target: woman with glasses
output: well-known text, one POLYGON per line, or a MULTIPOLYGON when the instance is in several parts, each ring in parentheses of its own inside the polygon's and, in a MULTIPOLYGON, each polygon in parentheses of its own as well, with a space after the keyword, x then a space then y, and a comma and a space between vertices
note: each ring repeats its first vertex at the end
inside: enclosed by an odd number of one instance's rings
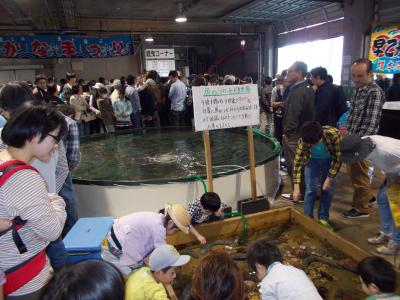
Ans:
POLYGON ((12 227, 0 233, 0 269, 6 272, 6 282, 4 286, 4 293, 7 299, 38 299, 41 290, 49 279, 52 271, 49 261, 44 251, 47 245, 60 236, 66 218, 65 203, 61 197, 53 193, 48 193, 45 182, 34 167, 27 164, 35 158, 43 162, 48 161, 67 129, 64 117, 61 113, 43 104, 39 105, 25 103, 13 113, 1 133, 2 142, 8 147, 0 152, 0 219, 12 220, 12 227))

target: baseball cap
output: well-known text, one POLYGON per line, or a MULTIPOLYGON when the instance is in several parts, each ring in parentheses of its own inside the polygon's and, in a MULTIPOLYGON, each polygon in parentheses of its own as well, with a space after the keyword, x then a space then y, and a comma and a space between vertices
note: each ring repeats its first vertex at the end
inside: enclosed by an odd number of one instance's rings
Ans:
POLYGON ((104 84, 103 84, 99 82, 95 83, 96 84, 92 87, 95 89, 100 89, 105 87, 104 84))
POLYGON ((345 163, 351 164, 359 162, 366 159, 371 152, 373 151, 376 146, 372 140, 368 137, 361 138, 361 137, 354 135, 347 135, 342 138, 340 145, 341 151, 341 160, 345 163))
POLYGON ((176 267, 184 265, 189 262, 191 256, 187 255, 180 255, 176 248, 171 245, 167 244, 163 244, 155 248, 151 254, 149 260, 149 266, 152 271, 159 270, 169 267, 176 267))

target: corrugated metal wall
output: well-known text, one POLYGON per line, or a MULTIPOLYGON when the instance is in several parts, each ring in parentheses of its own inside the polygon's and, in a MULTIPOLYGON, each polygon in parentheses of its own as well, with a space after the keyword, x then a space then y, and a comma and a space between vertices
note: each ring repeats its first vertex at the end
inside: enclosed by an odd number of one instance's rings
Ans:
POLYGON ((398 0, 379 0, 377 1, 378 5, 378 11, 377 18, 378 16, 378 21, 385 22, 400 22, 400 1, 398 0))
POLYGON ((343 34, 343 20, 344 14, 343 5, 338 3, 333 3, 320 8, 315 9, 292 18, 285 19, 274 23, 274 30, 277 35, 277 47, 281 47, 292 44, 317 40, 337 37, 343 34))

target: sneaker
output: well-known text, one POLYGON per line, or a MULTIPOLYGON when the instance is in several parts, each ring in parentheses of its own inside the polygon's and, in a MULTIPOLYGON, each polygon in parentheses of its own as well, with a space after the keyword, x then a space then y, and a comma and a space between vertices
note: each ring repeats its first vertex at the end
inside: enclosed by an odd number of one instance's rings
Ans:
POLYGON ((373 196, 369 201, 369 205, 370 207, 377 202, 377 200, 375 196, 373 196))
POLYGON ((393 240, 389 240, 387 246, 381 246, 377 248, 377 252, 380 254, 387 255, 395 255, 400 252, 400 244, 395 243, 393 240))
POLYGON ((281 194, 282 198, 284 198, 285 200, 292 201, 293 201, 293 198, 291 193, 283 193, 281 194))
POLYGON ((294 201, 294 200, 291 193, 285 193, 281 194, 281 195, 284 200, 297 204, 305 202, 304 201, 303 199, 297 200, 299 201, 294 201))
POLYGON ((359 218, 365 218, 369 217, 369 213, 362 213, 357 211, 356 209, 352 208, 352 209, 344 213, 343 212, 343 217, 348 218, 354 219, 359 218))
POLYGON ((382 245, 388 243, 390 239, 390 235, 388 235, 382 232, 380 232, 374 237, 372 237, 367 239, 369 244, 376 245, 382 245))
POLYGON ((329 230, 334 231, 333 227, 330 224, 327 220, 319 220, 318 223, 322 226, 329 230))

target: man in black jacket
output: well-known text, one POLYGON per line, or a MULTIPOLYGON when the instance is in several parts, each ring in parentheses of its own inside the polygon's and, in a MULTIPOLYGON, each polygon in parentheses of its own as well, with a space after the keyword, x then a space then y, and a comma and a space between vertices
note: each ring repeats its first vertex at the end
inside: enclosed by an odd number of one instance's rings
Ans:
MULTIPOLYGON (((293 178, 293 170, 295 153, 298 140, 300 137, 300 129, 303 124, 309 121, 315 121, 314 91, 310 85, 304 80, 307 73, 307 66, 304 62, 296 61, 288 70, 287 77, 287 81, 290 86, 290 89, 288 97, 284 103, 283 114, 283 146, 287 169, 290 177, 293 178)), ((304 197, 304 181, 301 185, 301 191, 304 197)), ((292 200, 291 195, 281 195, 285 198, 292 200)))
POLYGON ((337 127, 337 123, 342 114, 346 112, 347 108, 345 95, 342 88, 339 86, 334 85, 328 82, 328 74, 326 69, 322 67, 318 67, 311 70, 311 78, 313 85, 317 87, 315 94, 315 104, 316 120, 323 126, 327 125, 333 127, 337 127))
POLYGON ((33 91, 33 94, 35 98, 35 100, 43 101, 44 102, 48 102, 50 101, 49 96, 50 96, 47 90, 47 79, 45 75, 43 74, 39 74, 41 75, 37 75, 35 79, 35 87, 33 91))

